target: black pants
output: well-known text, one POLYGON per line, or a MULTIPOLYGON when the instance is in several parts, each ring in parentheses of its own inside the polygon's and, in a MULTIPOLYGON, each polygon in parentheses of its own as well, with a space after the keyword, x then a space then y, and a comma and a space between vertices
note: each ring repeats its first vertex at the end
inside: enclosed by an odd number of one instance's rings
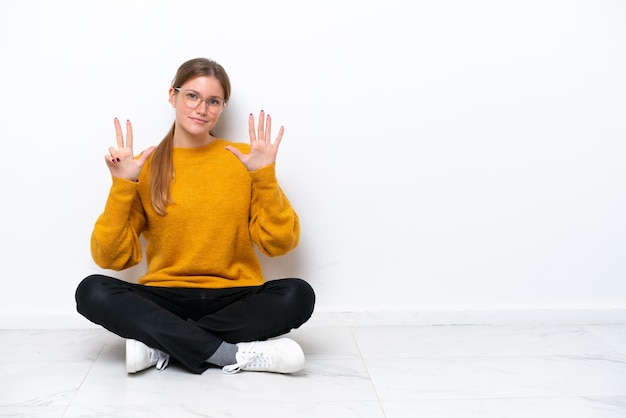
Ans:
POLYGON ((77 311, 93 322, 124 338, 134 339, 167 353, 193 372, 200 374, 210 366, 204 361, 212 355, 223 341, 233 343, 262 340, 284 334, 306 322, 312 314, 315 301, 314 291, 306 281, 298 279, 284 279, 267 282, 260 286, 217 289, 173 288, 146 286, 127 282, 103 275, 93 275, 84 279, 76 290, 77 311))

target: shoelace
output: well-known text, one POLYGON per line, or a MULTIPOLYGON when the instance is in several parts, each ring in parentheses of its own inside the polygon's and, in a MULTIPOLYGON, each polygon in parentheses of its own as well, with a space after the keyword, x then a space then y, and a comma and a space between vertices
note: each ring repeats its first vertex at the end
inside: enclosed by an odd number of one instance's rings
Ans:
POLYGON ((157 370, 161 371, 166 368, 169 363, 169 355, 161 351, 156 349, 152 349, 150 353, 150 360, 151 362, 156 360, 156 366, 157 370))
POLYGON ((243 368, 248 367, 251 369, 265 369, 271 366, 271 360, 267 357, 261 352, 250 351, 242 354, 243 359, 236 364, 224 366, 221 370, 226 374, 234 374, 238 372, 243 368))

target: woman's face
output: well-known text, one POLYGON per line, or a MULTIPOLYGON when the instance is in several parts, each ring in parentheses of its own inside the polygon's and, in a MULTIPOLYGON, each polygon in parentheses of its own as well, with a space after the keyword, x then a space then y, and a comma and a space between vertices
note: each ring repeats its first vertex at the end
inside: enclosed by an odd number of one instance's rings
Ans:
POLYGON ((170 88, 169 95, 169 101, 176 110, 176 136, 183 141, 203 142, 208 139, 210 130, 216 125, 224 106, 224 91, 218 79, 212 76, 200 76, 187 81, 178 89, 170 88))

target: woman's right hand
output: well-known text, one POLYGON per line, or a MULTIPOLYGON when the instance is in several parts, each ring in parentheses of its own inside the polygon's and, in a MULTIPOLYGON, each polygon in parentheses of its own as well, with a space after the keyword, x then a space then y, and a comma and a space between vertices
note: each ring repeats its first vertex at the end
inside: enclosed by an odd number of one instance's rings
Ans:
POLYGON ((127 119, 126 126, 126 142, 124 138, 119 120, 115 117, 114 122, 117 141, 117 148, 113 147, 109 147, 109 155, 105 156, 106 163, 113 177, 121 178, 133 181, 137 181, 140 172, 146 160, 156 147, 152 146, 148 148, 136 159, 133 152, 133 136, 131 123, 127 119))

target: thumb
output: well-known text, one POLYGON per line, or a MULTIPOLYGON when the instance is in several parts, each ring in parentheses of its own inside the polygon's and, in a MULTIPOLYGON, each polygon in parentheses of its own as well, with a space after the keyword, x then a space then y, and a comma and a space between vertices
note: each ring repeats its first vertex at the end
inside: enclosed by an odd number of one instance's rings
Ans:
POLYGON ((147 159, 153 152, 156 148, 156 146, 151 146, 142 152, 138 158, 138 161, 143 165, 147 159))
POLYGON ((231 152, 241 160, 244 156, 246 154, 244 154, 238 149, 232 146, 225 146, 225 148, 231 152))

